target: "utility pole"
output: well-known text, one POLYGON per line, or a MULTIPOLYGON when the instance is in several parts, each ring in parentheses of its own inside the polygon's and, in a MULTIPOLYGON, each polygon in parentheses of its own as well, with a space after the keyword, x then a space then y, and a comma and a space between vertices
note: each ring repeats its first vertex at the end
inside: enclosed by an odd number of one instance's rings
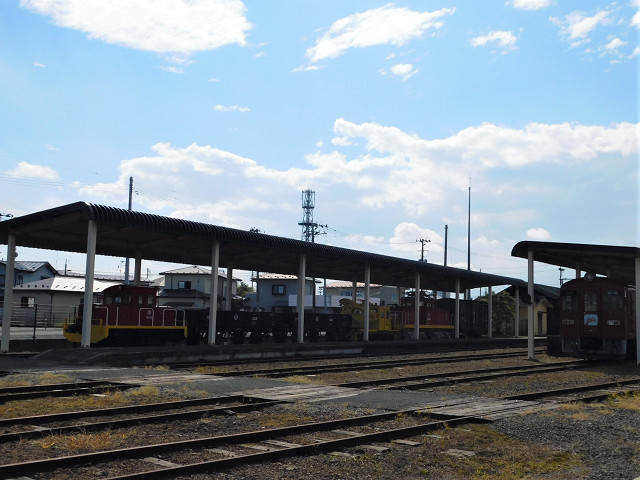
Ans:
MULTIPOLYGON (((130 212, 132 209, 132 197, 133 183, 133 179, 131 176, 129 179, 128 208, 130 212)), ((128 256, 125 260, 125 272, 124 277, 125 275, 124 281, 125 285, 129 285, 129 260, 128 256)))
POLYGON ((565 269, 561 267, 560 266, 559 271, 560 279, 559 277, 560 285, 561 286, 562 286, 565 279, 563 277, 563 272, 565 269))
POLYGON ((444 254, 444 265, 446 268, 447 264, 447 258, 448 238, 448 225, 445 225, 445 235, 444 254))
POLYGON ((425 243, 429 243, 431 241, 428 239, 422 239, 422 238, 418 240, 415 241, 421 243, 421 257, 420 261, 423 262, 425 262, 424 253, 424 247, 425 243))

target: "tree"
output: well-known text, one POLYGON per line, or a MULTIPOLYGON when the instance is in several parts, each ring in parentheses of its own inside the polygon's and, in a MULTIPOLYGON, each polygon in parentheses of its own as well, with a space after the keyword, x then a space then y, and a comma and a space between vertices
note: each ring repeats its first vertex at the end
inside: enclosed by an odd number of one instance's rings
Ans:
MULTIPOLYGON (((493 295, 492 316, 492 328, 493 332, 499 335, 506 335, 510 332, 515 321, 515 300, 505 289, 503 291, 497 294, 493 295)), ((478 298, 478 300, 488 302, 487 295, 478 298)))
POLYGON ((253 287, 251 287, 244 282, 241 282, 238 286, 236 292, 237 295, 242 297, 246 297, 246 294, 254 292, 254 291, 253 287))

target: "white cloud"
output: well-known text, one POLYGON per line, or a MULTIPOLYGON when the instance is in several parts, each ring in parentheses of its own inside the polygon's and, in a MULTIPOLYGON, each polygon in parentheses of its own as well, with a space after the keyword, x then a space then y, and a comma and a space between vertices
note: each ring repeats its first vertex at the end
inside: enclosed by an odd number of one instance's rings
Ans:
MULTIPOLYGON (((592 126, 565 124, 531 124, 519 129, 489 124, 468 127, 450 136, 436 139, 425 139, 396 127, 370 123, 357 124, 339 118, 334 125, 335 140, 329 152, 318 151, 305 156, 303 164, 277 169, 268 167, 258 161, 207 145, 191 145, 180 149, 165 143, 154 144, 152 156, 128 159, 121 162, 119 179, 112 184, 91 185, 82 190, 82 194, 91 198, 100 195, 110 203, 122 201, 126 191, 123 187, 132 175, 139 189, 141 185, 151 185, 154 192, 165 192, 162 197, 138 199, 150 208, 163 209, 174 195, 192 206, 182 208, 185 212, 189 209, 213 221, 213 216, 228 223, 233 216, 225 202, 235 203, 235 217, 262 226, 271 217, 281 219, 284 212, 291 211, 292 225, 299 220, 299 191, 312 185, 334 201, 344 201, 344 192, 348 191, 349 201, 335 207, 337 211, 375 210, 396 219, 413 219, 434 211, 448 211, 460 217, 466 217, 466 212, 456 212, 450 198, 457 195, 465 202, 469 174, 473 177, 474 189, 500 203, 509 196, 510 210, 501 210, 505 224, 512 225, 513 218, 534 222, 539 220, 533 215, 516 213, 521 207, 513 202, 518 199, 555 198, 559 192, 539 183, 541 178, 522 173, 531 165, 553 166, 554 170, 583 169, 586 161, 594 168, 599 162, 605 169, 609 158, 627 158, 638 153, 638 125, 625 123, 606 126, 592 126), (240 209, 247 204, 240 202, 239 190, 252 193, 249 197, 263 210, 240 209), (290 204, 283 204, 282 197, 296 199, 290 204), (525 181, 514 180, 520 173, 525 181)), ((472 218, 475 225, 492 225, 498 216, 487 217, 478 213, 472 218)), ((432 243, 437 238, 429 232, 432 243)))
POLYGON ((470 45, 474 47, 492 45, 496 45, 504 51, 512 50, 518 48, 516 47, 517 37, 510 31, 491 31, 489 34, 475 37, 470 40, 470 45))
POLYGON ((529 10, 535 10, 542 9, 546 8, 550 6, 552 2, 551 0, 513 0, 513 7, 518 9, 529 10))
POLYGON ((617 38, 612 39, 609 43, 604 46, 605 51, 617 53, 618 49, 623 46, 628 44, 628 42, 624 41, 623 41, 619 38, 615 37, 617 38))
POLYGON ((231 105, 227 106, 221 105, 220 104, 213 107, 215 111, 228 112, 236 112, 245 113, 250 111, 249 107, 244 107, 236 105, 231 105))
POLYGON ((418 224, 410 222, 400 222, 395 228, 392 236, 389 241, 391 245, 392 250, 405 253, 416 258, 420 258, 422 251, 421 239, 425 239, 424 248, 424 255, 427 260, 431 260, 435 252, 439 253, 443 251, 443 237, 438 233, 430 229, 421 227, 418 224))
POLYGON ((352 15, 335 21, 327 32, 317 41, 315 45, 307 50, 306 55, 311 64, 324 60, 335 58, 343 54, 350 48, 360 48, 383 45, 403 46, 412 39, 421 37, 427 29, 440 29, 443 24, 442 17, 455 13, 455 8, 445 8, 432 12, 422 12, 396 7, 392 4, 388 4, 381 7, 352 15))
POLYGON ((54 151, 58 152, 62 150, 61 149, 53 145, 49 144, 45 144, 45 146, 46 150, 50 151, 54 151))
POLYGON ((537 241, 547 241, 551 239, 551 234, 544 228, 539 227, 537 228, 532 228, 527 231, 526 234, 527 239, 537 241))
POLYGON ((409 78, 416 74, 419 71, 411 64, 396 64, 391 67, 391 72, 396 76, 400 76, 404 82, 409 78))
POLYGON ((636 26, 634 27, 640 28, 640 12, 636 12, 632 18, 631 25, 632 26, 636 26))
POLYGON ((25 177, 30 178, 36 178, 46 180, 56 180, 60 177, 57 172, 51 168, 47 166, 31 164, 22 160, 17 167, 6 172, 8 176, 21 178, 25 177))
POLYGON ((584 44, 590 41, 589 34, 600 25, 606 25, 611 21, 610 16, 610 12, 606 10, 601 10, 591 16, 585 16, 580 12, 574 11, 567 15, 562 19, 555 17, 551 17, 550 20, 561 28, 561 35, 567 37, 572 47, 576 47, 584 44))
POLYGON ((405 81, 415 75, 419 70, 411 64, 397 64, 388 69, 380 69, 379 72, 382 75, 387 75, 399 77, 404 81, 405 81))
POLYGON ((46 65, 39 62, 34 61, 32 65, 35 67, 42 68, 46 68, 46 65))
POLYGON ((159 2, 151 0, 113 0, 102 2, 90 2, 83 0, 21 0, 21 6, 40 14, 51 17, 56 25, 84 32, 91 38, 96 38, 108 43, 135 49, 161 53, 172 52, 188 55, 194 52, 210 50, 231 44, 246 45, 245 36, 252 26, 245 17, 246 7, 240 0, 168 0, 159 2))

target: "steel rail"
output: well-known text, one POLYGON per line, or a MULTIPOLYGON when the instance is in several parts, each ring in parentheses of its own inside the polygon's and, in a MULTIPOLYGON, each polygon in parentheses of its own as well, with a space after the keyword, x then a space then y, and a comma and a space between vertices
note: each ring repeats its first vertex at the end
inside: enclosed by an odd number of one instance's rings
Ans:
POLYGON ((390 387, 390 389, 415 389, 440 386, 449 384, 458 383, 479 381, 503 376, 520 375, 559 371, 582 367, 587 365, 586 361, 580 360, 545 366, 532 366, 528 365, 522 366, 501 367, 454 372, 448 372, 382 379, 370 380, 366 380, 355 382, 348 382, 334 385, 346 388, 358 388, 371 386, 392 385, 400 383, 407 383, 404 385, 390 387), (443 379, 443 380, 423 382, 421 381, 431 379, 443 379))
POLYGON ((10 401, 49 397, 61 397, 88 394, 106 390, 124 390, 137 387, 140 385, 100 381, 88 381, 69 384, 39 385, 27 387, 11 387, 3 389, 4 392, 0 391, 0 403, 4 403, 10 401), (13 388, 17 389, 15 391, 9 390, 13 388))
POLYGON ((230 372, 212 373, 208 375, 225 376, 262 376, 274 378, 299 374, 313 374, 359 370, 390 368, 401 366, 423 365, 488 359, 497 358, 506 358, 522 356, 523 352, 509 352, 511 353, 487 354, 481 354, 465 356, 456 356, 414 359, 392 360, 343 364, 316 365, 296 367, 272 368, 246 370, 230 372))
MULTIPOLYGON (((297 425, 222 436, 211 437, 118 449, 47 459, 36 460, 18 463, 0 465, 0 478, 5 478, 48 471, 82 464, 104 462, 143 457, 179 450, 216 447, 223 445, 243 443, 290 435, 331 430, 341 427, 366 424, 376 421, 391 420, 402 414, 427 413, 424 407, 412 409, 334 420, 297 425)), ((440 424, 444 425, 457 417, 450 415, 430 415, 434 418, 444 419, 440 424)), ((486 420, 466 416, 467 421, 486 422, 486 420)))
POLYGON ((284 403, 283 401, 262 401, 233 406, 222 406, 210 408, 186 411, 140 416, 123 419, 79 424, 25 431, 0 434, 0 444, 13 441, 17 441, 28 438, 39 437, 50 435, 68 434, 74 432, 94 432, 102 430, 124 428, 134 426, 165 422, 179 420, 189 420, 197 418, 201 418, 206 415, 222 415, 232 413, 248 412, 284 403))
POLYGON ((536 400, 542 398, 568 394, 601 389, 613 388, 625 385, 640 383, 640 377, 635 377, 631 379, 620 380, 598 384, 591 384, 589 385, 572 387, 542 391, 520 394, 505 396, 500 398, 506 400, 536 400))
MULTIPOLYGON (((386 356, 417 355, 449 353, 462 353, 466 351, 499 350, 512 350, 517 349, 522 351, 518 353, 526 356, 526 346, 524 349, 519 345, 488 345, 484 346, 476 344, 467 350, 463 349, 464 345, 454 348, 438 349, 437 344, 429 343, 423 343, 422 346, 427 347, 437 347, 431 350, 421 350, 415 349, 400 351, 384 351, 376 353, 354 353, 319 355, 311 355, 303 357, 297 356, 278 357, 266 359, 262 358, 249 358, 240 360, 236 359, 218 360, 202 360, 191 362, 179 362, 168 364, 163 364, 172 369, 192 369, 196 366, 220 366, 237 365, 238 363, 247 364, 281 363, 298 362, 315 362, 319 360, 330 360, 353 359, 386 356)), ((535 347, 537 352, 546 352, 546 348, 535 347)), ((448 358, 458 358, 461 356, 452 356, 448 358)))
POLYGON ((238 394, 236 395, 180 400, 169 402, 157 402, 146 404, 140 404, 91 410, 85 410, 69 412, 0 419, 0 429, 16 425, 40 425, 55 422, 71 421, 83 418, 105 416, 111 416, 132 413, 141 413, 151 412, 159 410, 174 409, 205 405, 209 405, 213 403, 222 403, 245 402, 249 403, 256 400, 252 397, 238 394))

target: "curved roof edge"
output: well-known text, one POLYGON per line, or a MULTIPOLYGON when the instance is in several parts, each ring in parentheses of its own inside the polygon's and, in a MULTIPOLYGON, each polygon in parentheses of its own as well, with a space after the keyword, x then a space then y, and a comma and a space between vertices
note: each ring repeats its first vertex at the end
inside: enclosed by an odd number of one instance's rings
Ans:
POLYGON ((635 259, 640 257, 640 248, 628 246, 602 245, 573 243, 527 241, 521 241, 514 246, 511 253, 512 256, 527 259, 529 250, 533 251, 533 260, 553 265, 584 271, 590 271, 597 274, 619 278, 632 283, 635 283, 635 259))

